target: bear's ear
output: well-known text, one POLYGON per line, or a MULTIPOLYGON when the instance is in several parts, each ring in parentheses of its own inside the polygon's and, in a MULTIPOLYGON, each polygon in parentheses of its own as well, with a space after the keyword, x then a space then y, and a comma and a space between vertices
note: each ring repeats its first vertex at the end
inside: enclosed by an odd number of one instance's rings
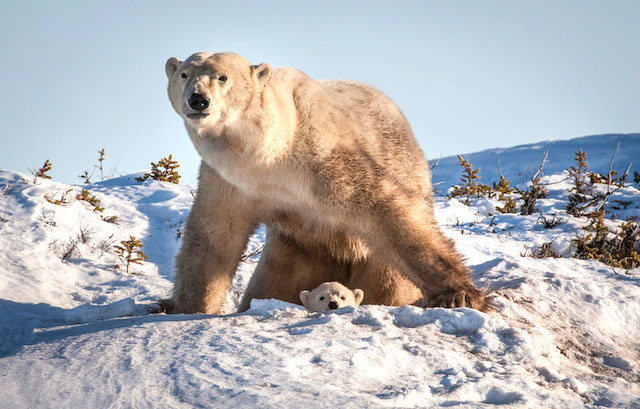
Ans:
POLYGON ((172 57, 167 60, 165 67, 165 71, 168 78, 171 78, 178 68, 182 63, 182 61, 175 57, 172 57))
POLYGON ((356 304, 355 305, 355 306, 359 306, 363 300, 364 294, 363 290, 359 289, 355 289, 351 292, 353 292, 356 304))
POLYGON ((270 78, 272 71, 271 66, 267 63, 263 63, 251 66, 251 74, 255 81, 262 84, 266 82, 270 78))
POLYGON ((308 302, 311 294, 311 292, 307 290, 302 290, 304 291, 300 292, 299 297, 304 307, 305 306, 308 310, 309 308, 308 302))

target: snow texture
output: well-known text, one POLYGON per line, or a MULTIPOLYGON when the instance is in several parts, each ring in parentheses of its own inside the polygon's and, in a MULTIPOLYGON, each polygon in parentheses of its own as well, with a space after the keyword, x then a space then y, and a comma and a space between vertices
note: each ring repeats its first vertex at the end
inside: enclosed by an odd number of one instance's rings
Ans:
MULTIPOLYGON (((477 199, 468 207, 454 199, 436 198, 436 216, 467 261, 475 284, 491 291, 496 308, 488 314, 465 308, 453 309, 373 306, 347 307, 328 313, 311 313, 302 307, 277 300, 253 300, 249 312, 234 313, 258 259, 253 256, 240 265, 222 315, 175 315, 149 314, 156 301, 171 294, 174 257, 179 249, 184 221, 193 200, 193 187, 152 181, 137 183, 132 175, 84 186, 71 186, 47 180, 30 183, 31 176, 0 170, 0 408, 134 407, 139 408, 200 408, 223 407, 304 408, 451 407, 455 408, 502 407, 594 408, 599 407, 640 408, 640 270, 617 270, 595 261, 572 258, 574 236, 587 222, 564 214, 569 184, 563 170, 572 164, 573 153, 580 147, 587 152, 589 163, 606 169, 619 136, 604 135, 556 142, 551 146, 544 180, 551 183, 549 196, 540 202, 540 210, 547 215, 558 213, 565 223, 546 230, 539 217, 497 213, 495 199, 477 199), (112 267, 122 263, 111 247, 132 235, 142 240, 149 262, 133 266, 131 275, 112 267), (563 258, 536 259, 522 256, 548 241, 563 258), (74 197, 84 187, 97 197, 105 209, 102 215, 74 197), (67 205, 55 205, 44 200, 44 194, 61 194, 71 189, 67 205), (65 262, 61 258, 70 243, 77 241, 76 250, 65 262), (103 220, 118 215, 117 225, 103 220), (77 239, 82 231, 88 232, 86 240, 77 239)), ((489 182, 498 178, 489 172, 501 157, 501 171, 516 182, 517 173, 537 168, 546 143, 465 155, 489 182)), ((640 135, 624 135, 613 169, 621 172, 631 160, 640 158, 640 135)), ((640 192, 630 184, 611 199, 632 201, 625 209, 611 210, 621 219, 640 215, 640 192)), ((461 173, 455 157, 443 159, 434 170, 434 179, 455 182, 461 173)), ((258 248, 264 240, 263 227, 252 237, 247 250, 258 248)), ((607 221, 613 229, 620 222, 607 221)))

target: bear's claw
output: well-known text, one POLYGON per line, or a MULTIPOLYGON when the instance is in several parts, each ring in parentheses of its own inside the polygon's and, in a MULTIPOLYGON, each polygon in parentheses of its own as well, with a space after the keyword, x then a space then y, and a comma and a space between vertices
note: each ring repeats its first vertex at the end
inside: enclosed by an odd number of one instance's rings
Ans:
POLYGON ((476 309, 480 311, 486 311, 490 309, 490 304, 485 292, 472 288, 458 290, 448 289, 443 292, 425 297, 423 303, 425 307, 435 307, 454 308, 463 307, 476 309))

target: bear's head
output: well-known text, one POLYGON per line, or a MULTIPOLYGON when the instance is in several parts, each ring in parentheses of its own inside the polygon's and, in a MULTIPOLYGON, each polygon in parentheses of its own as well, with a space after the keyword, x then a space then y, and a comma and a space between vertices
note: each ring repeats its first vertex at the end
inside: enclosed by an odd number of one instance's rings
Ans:
POLYGON ((264 85, 271 73, 271 68, 269 64, 252 65, 242 56, 232 53, 208 53, 204 52, 194 54, 185 61, 172 57, 166 62, 165 69, 168 80, 168 88, 169 98, 175 111, 184 119, 186 124, 196 129, 200 129, 211 126, 225 126, 237 119, 240 113, 244 111, 251 99, 264 85))
POLYGON ((337 282, 325 282, 314 289, 310 291, 306 290, 302 291, 299 296, 302 303, 309 311, 327 311, 340 308, 347 306, 358 306, 362 301, 365 293, 360 289, 351 290, 337 282))

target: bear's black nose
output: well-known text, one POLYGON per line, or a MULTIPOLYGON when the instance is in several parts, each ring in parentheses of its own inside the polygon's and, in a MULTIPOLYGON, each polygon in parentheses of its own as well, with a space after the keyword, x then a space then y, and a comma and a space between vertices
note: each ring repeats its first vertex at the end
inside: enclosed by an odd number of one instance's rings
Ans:
POLYGON ((198 93, 193 93, 190 97, 188 102, 190 107, 195 110, 200 111, 204 110, 205 109, 209 106, 209 100, 205 97, 202 95, 198 93))
POLYGON ((331 309, 338 309, 338 304, 334 301, 332 301, 328 303, 328 307, 331 309))

